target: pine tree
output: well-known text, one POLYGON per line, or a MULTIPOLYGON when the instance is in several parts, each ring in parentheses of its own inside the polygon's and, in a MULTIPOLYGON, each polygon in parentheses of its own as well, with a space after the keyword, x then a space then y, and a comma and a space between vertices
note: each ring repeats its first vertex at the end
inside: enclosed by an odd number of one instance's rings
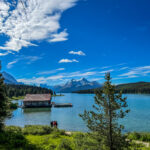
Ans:
MULTIPOLYGON (((1 131, 4 125, 4 119, 10 114, 9 111, 8 98, 7 100, 5 86, 3 79, 4 80, 1 73, 0 74, 0 131, 1 131)), ((0 70, 1 68, 1 63, 0 65, 0 70)))
POLYGON ((128 146, 128 141, 127 143, 126 138, 122 133, 123 128, 124 130, 124 126, 118 123, 118 119, 124 118, 125 116, 129 111, 127 108, 128 106, 126 100, 126 98, 122 98, 122 93, 116 94, 115 91, 115 86, 111 84, 111 80, 110 73, 107 73, 105 76, 106 81, 104 84, 103 88, 95 91, 96 96, 95 97, 95 105, 93 105, 93 109, 96 111, 86 111, 85 109, 84 114, 80 115, 85 122, 87 123, 87 127, 94 133, 95 133, 97 140, 104 143, 99 144, 99 145, 103 144, 103 149, 102 146, 97 149, 101 149, 116 150, 121 150, 128 146))

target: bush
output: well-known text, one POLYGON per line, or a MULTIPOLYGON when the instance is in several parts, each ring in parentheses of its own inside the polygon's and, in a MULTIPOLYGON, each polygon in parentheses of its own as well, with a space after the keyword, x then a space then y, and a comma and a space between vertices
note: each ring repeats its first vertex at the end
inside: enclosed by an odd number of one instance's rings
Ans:
POLYGON ((50 144, 48 148, 49 150, 53 150, 56 149, 57 146, 54 144, 50 144))
POLYGON ((65 130, 59 130, 61 136, 62 135, 66 135, 66 134, 65 130))
POLYGON ((53 132, 52 137, 54 140, 56 138, 60 138, 60 133, 58 132, 53 132))
POLYGON ((150 133, 142 133, 141 136, 141 140, 144 141, 149 142, 150 140, 150 133))
POLYGON ((39 135, 50 134, 53 130, 54 129, 49 126, 35 125, 26 125, 23 129, 23 134, 27 135, 28 134, 35 135, 39 135))
POLYGON ((17 132, 19 133, 8 132, 4 132, 0 134, 0 140, 1 138, 0 143, 0 144, 4 144, 5 146, 5 144, 11 147, 16 147, 14 148, 18 147, 22 147, 25 143, 26 145, 26 141, 23 135, 21 134, 23 133, 17 132))
POLYGON ((71 146, 71 142, 67 139, 62 139, 60 142, 60 143, 57 149, 60 150, 73 150, 71 146))
POLYGON ((9 107, 11 108, 9 109, 17 109, 18 108, 18 104, 16 103, 10 103, 9 107))
POLYGON ((6 126, 5 129, 6 132, 21 133, 22 132, 22 128, 17 126, 6 126))
POLYGON ((129 133, 127 137, 128 137, 128 139, 134 140, 138 140, 148 142, 150 142, 150 133, 142 133, 132 132, 134 133, 129 133))
POLYGON ((7 128, 6 126, 4 131, 0 133, 0 144, 3 145, 7 146, 9 150, 10 149, 15 149, 19 148, 26 149, 35 150, 36 148, 35 146, 28 143, 28 141, 27 141, 22 133, 22 128, 20 127, 12 126, 8 126, 7 128))
POLYGON ((101 144, 96 142, 98 141, 95 140, 93 135, 91 134, 78 132, 73 135, 75 145, 75 149, 86 150, 96 150, 101 149, 98 147, 101 147, 97 144, 101 144))

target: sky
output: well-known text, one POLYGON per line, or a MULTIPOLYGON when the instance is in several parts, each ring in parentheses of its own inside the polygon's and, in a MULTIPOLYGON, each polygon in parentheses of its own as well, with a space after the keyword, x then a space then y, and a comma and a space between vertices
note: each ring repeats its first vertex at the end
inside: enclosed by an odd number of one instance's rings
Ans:
POLYGON ((19 82, 23 82, 26 84, 34 84, 38 85, 43 84, 51 85, 62 84, 71 79, 79 79, 84 77, 91 81, 97 81, 103 84, 106 71, 111 73, 113 83, 116 84, 144 81, 150 82, 150 10, 149 8, 150 4, 149 0, 85 0, 15 0, 0 0, 0 59, 2 63, 2 71, 6 71, 15 77, 19 82))

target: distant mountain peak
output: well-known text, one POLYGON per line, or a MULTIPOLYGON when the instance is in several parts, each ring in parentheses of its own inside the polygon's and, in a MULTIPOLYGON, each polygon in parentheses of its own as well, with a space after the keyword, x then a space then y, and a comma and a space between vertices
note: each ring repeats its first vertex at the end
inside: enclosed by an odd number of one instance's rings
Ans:
POLYGON ((84 78, 80 78, 82 79, 80 80, 87 81, 87 79, 83 77, 84 78))
POLYGON ((2 75, 4 79, 4 82, 7 84, 19 84, 15 78, 10 74, 4 71, 3 70, 2 75))
POLYGON ((101 87, 102 85, 96 81, 91 81, 93 82, 88 81, 86 78, 82 78, 78 80, 74 79, 72 79, 67 82, 63 85, 59 85, 55 86, 54 87, 53 89, 57 92, 71 92, 79 90, 82 90, 96 88, 101 87))
POLYGON ((74 79, 72 79, 68 82, 73 82, 77 80, 74 79))

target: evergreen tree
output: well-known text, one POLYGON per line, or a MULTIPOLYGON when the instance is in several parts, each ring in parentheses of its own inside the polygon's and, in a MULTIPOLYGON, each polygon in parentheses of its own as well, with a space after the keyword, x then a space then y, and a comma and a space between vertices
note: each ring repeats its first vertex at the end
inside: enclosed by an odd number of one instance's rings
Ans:
POLYGON ((85 122, 86 120, 87 126, 90 130, 94 132, 95 136, 99 142, 101 142, 101 144, 99 143, 99 147, 102 144, 102 146, 97 149, 119 150, 123 150, 124 148, 128 147, 128 141, 127 143, 126 138, 122 133, 123 128, 124 130, 124 126, 118 123, 118 119, 122 118, 126 117, 125 116, 129 111, 127 108, 128 104, 127 106, 126 98, 122 98, 122 93, 120 92, 119 94, 115 94, 115 86, 111 84, 110 72, 109 74, 108 72, 105 76, 106 81, 102 90, 98 89, 95 92, 96 96, 95 97, 95 105, 93 105, 93 107, 95 111, 86 111, 85 109, 84 114, 80 115, 85 122))
MULTIPOLYGON (((6 96, 5 84, 4 84, 3 80, 4 80, 1 73, 0 74, 0 131, 1 131, 4 125, 4 120, 9 114, 9 105, 8 100, 6 96)), ((1 68, 1 63, 0 65, 0 70, 1 68)))

